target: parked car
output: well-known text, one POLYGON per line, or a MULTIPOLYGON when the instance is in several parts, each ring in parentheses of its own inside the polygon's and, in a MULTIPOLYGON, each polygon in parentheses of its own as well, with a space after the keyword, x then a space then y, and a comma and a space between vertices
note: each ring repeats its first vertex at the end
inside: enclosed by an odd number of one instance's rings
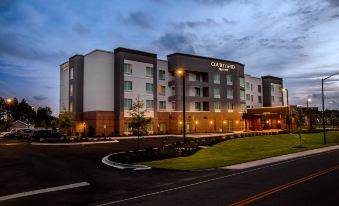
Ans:
POLYGON ((5 132, 1 132, 0 135, 0 139, 4 139, 10 132, 8 131, 3 131, 5 132))
POLYGON ((23 129, 17 130, 16 134, 16 138, 23 139, 27 139, 29 140, 32 136, 34 132, 34 129, 29 129, 30 128, 26 129, 23 129))
POLYGON ((60 133, 60 132, 53 130, 37 130, 36 132, 35 130, 30 140, 33 141, 61 141, 66 139, 66 135, 60 133))
POLYGON ((11 129, 7 134, 6 133, 4 137, 8 139, 15 139, 17 134, 17 131, 20 129, 11 129))

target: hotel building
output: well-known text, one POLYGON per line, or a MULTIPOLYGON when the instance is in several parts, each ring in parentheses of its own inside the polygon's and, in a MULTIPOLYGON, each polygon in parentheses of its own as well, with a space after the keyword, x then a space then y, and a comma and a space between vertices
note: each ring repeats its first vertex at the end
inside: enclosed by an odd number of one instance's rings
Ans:
POLYGON ((95 50, 85 55, 75 55, 69 58, 67 62, 60 65, 60 112, 67 111, 71 112, 75 121, 74 129, 80 133, 86 133, 91 126, 97 135, 121 135, 128 134, 129 110, 133 102, 138 98, 144 102, 144 107, 147 111, 146 116, 152 118, 152 122, 147 130, 151 133, 181 133, 183 126, 182 118, 183 102, 183 78, 175 74, 179 68, 185 70, 186 116, 187 132, 233 131, 246 129, 243 114, 247 108, 280 106, 284 104, 281 90, 283 83, 281 78, 266 76, 259 78, 244 74, 244 64, 233 61, 180 53, 174 53, 167 56, 167 60, 158 60, 156 54, 119 47, 112 51, 95 50))

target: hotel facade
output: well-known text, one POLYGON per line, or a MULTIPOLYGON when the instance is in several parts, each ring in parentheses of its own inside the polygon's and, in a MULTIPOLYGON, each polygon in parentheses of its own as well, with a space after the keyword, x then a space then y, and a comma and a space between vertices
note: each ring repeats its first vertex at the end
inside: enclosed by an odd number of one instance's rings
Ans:
POLYGON ((184 69, 186 110, 186 126, 188 132, 234 131, 247 129, 247 124, 243 117, 247 109, 266 107, 284 106, 283 82, 281 78, 271 76, 253 77, 244 73, 244 64, 238 62, 220 59, 180 53, 174 53, 167 56, 167 60, 159 60, 156 54, 118 47, 112 51, 95 50, 85 55, 75 55, 71 57, 64 63, 60 65, 60 112, 71 112, 75 121, 74 129, 80 133, 87 133, 90 127, 95 130, 95 135, 126 135, 129 131, 127 126, 130 119, 129 109, 134 101, 138 98, 143 102, 146 110, 146 116, 152 118, 152 122, 149 126, 148 131, 153 134, 166 133, 181 133, 183 126, 182 118, 183 110, 183 78, 175 73, 179 69, 184 69))

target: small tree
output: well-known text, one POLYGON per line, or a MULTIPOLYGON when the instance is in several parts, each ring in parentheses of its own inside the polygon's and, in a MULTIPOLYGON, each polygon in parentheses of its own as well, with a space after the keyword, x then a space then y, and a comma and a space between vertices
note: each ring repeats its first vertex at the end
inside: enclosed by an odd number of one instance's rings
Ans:
POLYGON ((297 108, 297 117, 296 124, 299 138, 300 142, 299 141, 300 145, 298 146, 302 146, 302 129, 305 123, 305 116, 303 111, 302 108, 297 108))
POLYGON ((72 129, 73 121, 72 113, 68 112, 62 112, 61 114, 60 112, 59 119, 59 127, 65 130, 67 130, 67 134, 69 130, 71 127, 72 129))
POLYGON ((145 115, 145 114, 147 110, 143 109, 144 105, 143 101, 139 100, 139 95, 134 102, 133 102, 129 112, 131 119, 127 127, 131 129, 133 134, 137 135, 138 139, 138 148, 139 150, 140 140, 139 141, 140 135, 148 134, 147 133, 147 125, 151 123, 151 118, 147 118, 145 115))

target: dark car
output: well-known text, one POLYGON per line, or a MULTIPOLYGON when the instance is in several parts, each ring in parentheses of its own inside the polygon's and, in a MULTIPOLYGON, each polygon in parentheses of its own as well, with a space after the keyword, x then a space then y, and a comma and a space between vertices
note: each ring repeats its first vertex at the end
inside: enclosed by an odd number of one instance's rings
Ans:
POLYGON ((36 132, 35 130, 31 138, 31 141, 61 141, 66 139, 66 136, 57 131, 53 130, 37 130, 36 132))

